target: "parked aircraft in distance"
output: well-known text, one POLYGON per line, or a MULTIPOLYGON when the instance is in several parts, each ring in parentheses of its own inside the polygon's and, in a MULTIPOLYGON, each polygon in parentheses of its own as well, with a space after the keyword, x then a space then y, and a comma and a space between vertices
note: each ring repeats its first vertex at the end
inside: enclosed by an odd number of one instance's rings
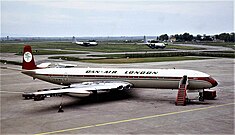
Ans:
MULTIPOLYGON (((19 70, 24 74, 33 77, 33 79, 38 79, 55 84, 67 86, 61 89, 57 89, 27 93, 22 94, 26 99, 43 100, 45 97, 59 95, 67 95, 88 96, 93 93, 94 95, 99 91, 107 91, 124 90, 128 90, 132 88, 148 88, 171 89, 177 89, 181 90, 184 89, 183 94, 183 103, 185 103, 186 91, 203 90, 209 88, 215 87, 219 83, 209 75, 205 73, 199 71, 183 69, 152 69, 118 68, 77 68, 72 65, 59 67, 43 68, 38 68, 35 64, 34 58, 32 53, 31 46, 24 46, 22 70, 19 70)), ((204 100, 203 94, 199 91, 199 99, 204 100)), ((178 91, 177 100, 180 100, 181 95, 178 91)), ((43 66, 49 65, 49 63, 43 66)))
POLYGON ((45 62, 47 63, 42 63, 38 65, 37 64, 37 68, 41 69, 44 68, 49 68, 53 67, 60 68, 69 68, 78 66, 74 64, 69 64, 59 63, 53 64, 49 62, 45 62))
POLYGON ((164 49, 166 47, 167 43, 160 43, 159 41, 153 40, 148 41, 145 35, 144 38, 144 43, 140 43, 143 44, 144 44, 153 49, 158 49, 159 48, 164 49))
POLYGON ((75 37, 73 36, 72 40, 74 40, 71 42, 82 46, 95 46, 99 44, 94 40, 90 40, 86 42, 77 41, 75 37))

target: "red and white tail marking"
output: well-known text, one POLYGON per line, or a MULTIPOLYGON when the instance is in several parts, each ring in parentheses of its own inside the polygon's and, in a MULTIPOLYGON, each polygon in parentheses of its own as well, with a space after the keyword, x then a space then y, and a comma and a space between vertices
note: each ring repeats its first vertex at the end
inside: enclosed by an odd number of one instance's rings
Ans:
POLYGON ((36 69, 37 68, 35 62, 34 63, 34 58, 32 52, 31 46, 27 45, 25 46, 24 47, 23 56, 23 60, 22 69, 31 70, 36 69))

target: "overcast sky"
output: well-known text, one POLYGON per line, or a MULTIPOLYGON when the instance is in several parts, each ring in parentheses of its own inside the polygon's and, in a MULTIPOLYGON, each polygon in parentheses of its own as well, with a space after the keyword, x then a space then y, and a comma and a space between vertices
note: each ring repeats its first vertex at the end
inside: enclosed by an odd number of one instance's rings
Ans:
POLYGON ((202 1, 189 0, 185 1, 173 0, 169 1, 161 0, 99 0, 52 0, 28 1, 30 0, 23 1, 3 0, 1 3, 1 36, 80 36, 139 36, 148 35, 157 36, 161 34, 178 34, 188 32, 195 35, 198 34, 218 34, 222 32, 234 32, 234 4, 233 0, 213 1, 202 1))

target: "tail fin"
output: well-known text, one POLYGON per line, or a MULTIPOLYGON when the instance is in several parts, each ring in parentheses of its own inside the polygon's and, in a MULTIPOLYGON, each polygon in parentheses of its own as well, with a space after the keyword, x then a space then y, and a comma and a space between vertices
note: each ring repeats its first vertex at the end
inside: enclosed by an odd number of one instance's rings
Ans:
POLYGON ((25 46, 24 47, 23 56, 23 60, 22 69, 31 70, 38 68, 37 67, 34 61, 34 58, 32 52, 31 46, 27 45, 25 46))
POLYGON ((145 35, 144 38, 144 43, 147 43, 147 40, 145 35))
POLYGON ((76 43, 77 41, 75 37, 73 35, 72 39, 72 43, 76 43))

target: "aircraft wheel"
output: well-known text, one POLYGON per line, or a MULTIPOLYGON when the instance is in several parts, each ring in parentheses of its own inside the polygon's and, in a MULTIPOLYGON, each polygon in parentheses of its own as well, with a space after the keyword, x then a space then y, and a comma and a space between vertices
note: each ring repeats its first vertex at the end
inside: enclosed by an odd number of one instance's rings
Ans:
POLYGON ((190 103, 191 100, 188 98, 186 98, 186 103, 190 103))
POLYGON ((34 97, 34 101, 37 101, 44 100, 45 96, 43 95, 38 95, 34 97))
POLYGON ((201 95, 199 98, 199 101, 204 101, 204 99, 201 95))
POLYGON ((94 94, 97 95, 97 91, 96 90, 91 92, 94 94))
POLYGON ((203 92, 199 92, 199 101, 204 101, 204 99, 203 92))

